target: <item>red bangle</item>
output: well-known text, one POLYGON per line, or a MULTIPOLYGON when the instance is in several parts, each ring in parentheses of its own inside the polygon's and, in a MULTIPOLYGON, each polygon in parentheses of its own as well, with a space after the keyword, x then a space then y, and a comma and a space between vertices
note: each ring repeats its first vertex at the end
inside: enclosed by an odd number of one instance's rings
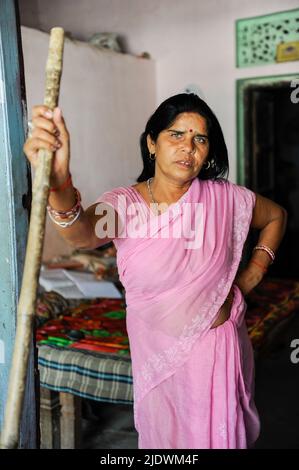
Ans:
POLYGON ((70 173, 69 175, 65 182, 60 185, 61 186, 55 187, 50 187, 50 191, 53 192, 60 191, 58 190, 63 190, 70 186, 72 183, 72 177, 70 173))
POLYGON ((262 269, 265 274, 267 272, 267 268, 263 265, 253 260, 250 261, 250 262, 257 265, 258 266, 262 269))

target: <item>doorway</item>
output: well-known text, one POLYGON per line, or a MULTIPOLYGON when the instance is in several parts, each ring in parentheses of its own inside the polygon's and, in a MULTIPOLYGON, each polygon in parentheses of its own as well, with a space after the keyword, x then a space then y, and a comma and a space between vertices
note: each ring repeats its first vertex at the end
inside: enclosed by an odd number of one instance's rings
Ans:
MULTIPOLYGON (((269 272, 271 276, 287 279, 299 280, 299 252, 297 248, 297 242, 299 236, 299 104, 290 99, 294 90, 291 85, 294 80, 299 78, 296 74, 284 76, 239 80, 237 84, 238 102, 238 183, 243 185, 283 206, 288 211, 288 220, 286 233, 279 248, 275 263, 270 267, 269 272)), ((257 231, 252 230, 248 238, 246 249, 248 255, 257 241, 257 231)))
MULTIPOLYGON (((250 315, 250 309, 255 306, 256 320, 260 326, 259 331, 266 331, 267 345, 263 354, 256 356, 255 402, 261 419, 261 433, 254 448, 298 448, 298 435, 296 418, 299 412, 298 402, 297 369, 290 359, 291 350, 290 345, 294 338, 298 338, 299 330, 299 311, 298 307, 299 281, 299 257, 296 243, 299 236, 299 105, 290 99, 294 89, 291 85, 294 80, 298 80, 298 75, 253 78, 237 81, 237 107, 238 183, 276 202, 288 211, 288 221, 285 235, 279 247, 274 264, 270 266, 264 280, 254 289, 260 292, 259 298, 264 300, 263 304, 251 305, 249 300, 246 315, 250 315)), ((244 263, 250 259, 253 247, 257 244, 259 231, 251 229, 244 250, 244 263)))

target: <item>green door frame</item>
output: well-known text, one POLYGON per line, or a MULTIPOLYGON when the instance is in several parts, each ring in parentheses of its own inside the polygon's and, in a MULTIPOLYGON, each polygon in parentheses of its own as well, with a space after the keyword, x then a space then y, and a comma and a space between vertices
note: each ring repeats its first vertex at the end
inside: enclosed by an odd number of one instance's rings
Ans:
POLYGON ((237 114, 236 112, 237 120, 237 183, 241 185, 245 185, 245 154, 246 150, 245 145, 245 108, 244 104, 247 92, 249 88, 257 86, 266 88, 275 86, 280 87, 282 84, 289 85, 290 89, 290 96, 294 89, 291 85, 292 80, 298 80, 298 87, 299 85, 299 73, 297 74, 288 74, 272 76, 255 77, 240 79, 236 81, 236 98, 237 114))

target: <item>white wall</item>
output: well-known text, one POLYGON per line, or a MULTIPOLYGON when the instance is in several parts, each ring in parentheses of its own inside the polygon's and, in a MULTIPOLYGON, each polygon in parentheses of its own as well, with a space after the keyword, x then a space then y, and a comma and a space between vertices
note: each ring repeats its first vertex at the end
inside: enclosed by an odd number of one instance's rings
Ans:
POLYGON ((203 95, 218 117, 222 126, 228 147, 231 167, 230 178, 234 182, 236 178, 236 121, 235 80, 239 78, 282 74, 299 72, 298 62, 237 69, 235 65, 235 19, 254 16, 285 10, 298 8, 298 0, 202 0, 185 0, 180 2, 173 0, 59 0, 20 0, 21 12, 23 21, 45 30, 55 25, 60 25, 73 33, 75 37, 86 39, 96 32, 103 31, 118 32, 127 46, 127 51, 135 55, 147 50, 157 62, 157 104, 170 95, 183 91, 188 84, 197 84, 203 95))
MULTIPOLYGON (((74 183, 82 193, 83 208, 89 206, 105 191, 119 185, 134 184, 142 169, 142 162, 139 146, 139 136, 143 131, 149 115, 154 110, 156 93, 154 76, 155 72, 154 61, 135 57, 110 51, 100 51, 94 47, 79 41, 65 40, 63 72, 61 82, 60 103, 71 137, 71 169, 74 183)), ((43 103, 45 75, 44 70, 48 52, 49 34, 22 26, 22 37, 25 71, 26 91, 29 116, 33 105, 43 103)), ((44 259, 72 250, 63 241, 48 219, 45 244, 44 259)))

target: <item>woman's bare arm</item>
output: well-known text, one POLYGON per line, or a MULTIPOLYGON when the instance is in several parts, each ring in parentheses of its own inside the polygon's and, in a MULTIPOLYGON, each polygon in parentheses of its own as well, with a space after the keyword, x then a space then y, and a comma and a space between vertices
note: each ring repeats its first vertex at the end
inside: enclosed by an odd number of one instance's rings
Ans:
MULTIPOLYGON (((69 227, 63 228, 58 225, 53 223, 53 225, 60 235, 67 243, 76 248, 93 249, 109 242, 118 237, 118 232, 120 224, 117 212, 110 206, 108 206, 104 203, 96 203, 82 211, 79 218, 69 227), (103 218, 102 222, 97 230, 97 223, 103 218), (103 228, 102 234, 100 228, 103 228)), ((75 202, 75 194, 73 186, 50 194, 49 199, 49 203, 54 209, 61 210, 66 210, 73 206, 75 202)))
MULTIPOLYGON (((262 244, 270 247, 275 253, 278 248, 282 240, 285 233, 287 221, 287 212, 284 208, 273 201, 258 194, 256 194, 256 203, 253 211, 253 215, 251 223, 251 227, 256 228, 261 230, 258 242, 259 245, 262 244)), ((263 251, 257 249, 254 256, 259 256, 259 259, 269 260, 269 256, 263 251), (261 258, 262 254, 264 258, 261 258)))
MULTIPOLYGON (((260 229, 260 232, 257 244, 260 245, 264 245, 276 252, 282 240, 285 233, 287 221, 287 211, 281 206, 271 200, 256 193, 256 203, 253 212, 251 224, 252 228, 260 229)), ((263 250, 255 250, 252 254, 251 258, 247 266, 236 278, 236 283, 240 288, 245 296, 247 294, 262 280, 264 274, 261 268, 253 262, 255 262, 268 268, 271 262, 271 259, 267 252, 263 250)))

